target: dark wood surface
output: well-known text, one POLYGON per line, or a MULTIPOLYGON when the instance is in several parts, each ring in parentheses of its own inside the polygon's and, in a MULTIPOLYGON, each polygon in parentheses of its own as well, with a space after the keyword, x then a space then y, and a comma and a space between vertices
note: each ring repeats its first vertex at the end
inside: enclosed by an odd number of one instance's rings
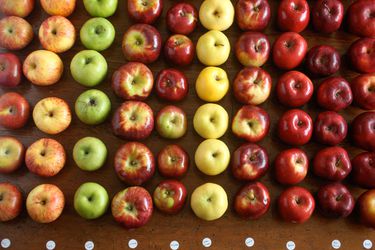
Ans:
MULTIPOLYGON (((53 223, 44 225, 33 222, 28 216, 26 210, 14 221, 0 224, 0 239, 9 238, 12 242, 11 249, 45 249, 45 245, 48 240, 55 240, 58 249, 84 249, 84 243, 88 240, 93 240, 96 249, 127 249, 129 239, 138 240, 138 249, 169 249, 170 241, 177 240, 180 244, 180 249, 201 249, 203 237, 211 237, 213 249, 238 249, 245 248, 244 239, 251 236, 255 241, 254 249, 272 250, 285 248, 286 241, 293 240, 298 249, 331 249, 331 240, 338 239, 342 244, 341 249, 362 249, 362 242, 366 239, 375 240, 374 231, 359 224, 355 214, 346 219, 326 219, 316 210, 310 220, 302 225, 295 225, 282 222, 277 213, 276 200, 284 187, 276 183, 272 175, 273 166, 261 181, 270 189, 272 200, 271 209, 265 216, 256 221, 249 221, 238 218, 235 214, 232 205, 235 193, 244 183, 233 179, 229 169, 219 176, 209 177, 199 172, 192 161, 188 173, 182 180, 190 194, 195 187, 206 182, 214 182, 223 186, 228 194, 230 207, 222 218, 212 222, 206 222, 196 218, 189 206, 189 200, 181 213, 174 216, 166 216, 155 210, 152 218, 146 226, 136 230, 125 230, 113 220, 110 210, 98 220, 89 221, 82 218, 73 210, 73 198, 75 190, 84 182, 93 181, 102 184, 107 190, 111 198, 119 191, 127 187, 117 177, 113 169, 113 158, 118 147, 125 142, 112 134, 109 120, 100 126, 83 125, 73 113, 73 121, 67 130, 57 136, 49 136, 39 131, 31 120, 25 128, 15 131, 0 129, 0 135, 14 135, 27 146, 41 137, 51 137, 61 142, 65 148, 68 157, 66 165, 57 176, 50 178, 42 178, 29 173, 25 166, 12 175, 1 175, 0 180, 17 184, 23 189, 25 197, 30 190, 38 184, 51 183, 58 185, 66 196, 66 206, 60 218, 53 223), (93 173, 81 171, 75 164, 72 158, 72 150, 75 142, 85 136, 94 136, 103 140, 109 149, 108 159, 104 167, 93 173)), ((65 69, 61 81, 50 87, 37 87, 24 80, 20 86, 12 90, 23 94, 33 106, 42 98, 50 96, 57 96, 65 99, 73 110, 75 100, 86 88, 75 82, 69 72, 70 61, 75 54, 84 49, 78 38, 74 47, 68 52, 61 54, 65 69)), ((159 137, 155 131, 144 143, 151 148, 155 155, 165 144, 176 143, 182 145, 188 152, 192 160, 197 146, 203 139, 198 136, 193 129, 192 118, 196 109, 205 102, 198 99, 194 89, 195 79, 204 66, 195 59, 193 65, 182 69, 188 78, 190 87, 188 98, 177 105, 183 108, 188 116, 188 133, 181 139, 172 141, 159 137)), ((108 94, 112 103, 112 112, 123 102, 113 94, 110 85, 111 74, 126 62, 121 51, 122 36, 131 23, 126 10, 126 1, 120 0, 116 14, 109 18, 116 28, 116 39, 112 46, 102 53, 108 61, 109 67, 108 75, 105 81, 97 87, 108 94)), ((310 24, 308 29, 302 33, 308 42, 309 48, 318 44, 329 44, 337 48, 343 57, 343 66, 339 74, 350 80, 357 74, 349 69, 345 54, 348 47, 357 38, 343 29, 331 35, 324 35, 314 32, 310 24)), ((259 144, 266 147, 272 163, 276 154, 287 147, 280 142, 275 132, 275 126, 279 117, 287 108, 280 105, 273 90, 270 98, 261 106, 269 112, 272 122, 270 134, 259 144)), ((38 3, 32 13, 27 19, 32 25, 36 35, 32 43, 25 49, 16 53, 23 60, 30 52, 42 48, 37 37, 39 25, 47 16, 38 3)), ((232 53, 227 63, 221 66, 228 73, 231 82, 241 67, 233 53, 234 44, 240 32, 236 24, 224 33, 229 37, 232 47, 232 53)), ((84 9, 82 1, 78 1, 77 8, 69 18, 73 23, 78 33, 81 26, 90 17, 84 9)), ((279 33, 275 19, 278 1, 271 0, 272 20, 266 32, 272 44, 279 33)), ((219 102, 227 111, 231 119, 239 106, 230 90, 225 98, 219 102)), ((161 33, 165 42, 169 34, 166 28, 165 17, 168 8, 175 1, 165 0, 163 15, 155 25, 161 33)), ((232 153, 243 141, 235 137, 229 129, 222 139, 229 147, 232 153)), ((323 182, 310 173, 301 185, 315 192, 323 182)), ((272 76, 274 87, 278 78, 283 72, 275 67, 270 59, 264 67, 272 76)), ((162 101, 153 94, 147 100, 155 113, 168 103, 162 101)), ((352 106, 341 112, 349 123, 360 110, 352 106)), ((158 61, 150 66, 154 74, 169 66, 162 57, 158 61)), ((320 110, 314 100, 304 107, 314 119, 320 110)), ((312 142, 303 147, 311 158, 322 145, 312 142)), ((157 173, 145 186, 151 193, 162 178, 157 173)), ((206 30, 200 26, 190 37, 195 43, 206 30)), ((343 145, 352 157, 359 152, 346 141, 343 145)), ((356 198, 364 191, 349 184, 350 188, 356 198)), ((198 9, 201 1, 191 1, 198 9)), ((316 87, 323 79, 313 79, 316 87)), ((10 90, 0 89, 0 95, 10 90)), ((350 1, 345 1, 346 9, 350 1)), ((299 70, 305 71, 302 66, 299 70)))

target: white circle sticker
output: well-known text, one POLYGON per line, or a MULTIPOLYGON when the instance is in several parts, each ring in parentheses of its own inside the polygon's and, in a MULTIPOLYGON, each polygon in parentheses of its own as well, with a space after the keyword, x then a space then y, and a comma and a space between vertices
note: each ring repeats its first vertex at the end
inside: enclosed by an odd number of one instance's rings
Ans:
POLYGON ((1 243, 1 247, 4 248, 9 248, 11 246, 11 242, 10 239, 6 238, 2 239, 1 243))
POLYGON ((286 244, 286 248, 289 250, 294 250, 296 246, 294 242, 295 241, 288 241, 286 244))
POLYGON ((137 240, 133 239, 131 239, 130 241, 129 239, 128 246, 129 248, 133 249, 137 248, 138 244, 137 240))
POLYGON ((212 242, 210 238, 207 237, 202 240, 202 245, 207 248, 211 246, 212 244, 212 242))
POLYGON ((88 250, 93 250, 95 246, 93 241, 86 241, 85 244, 85 249, 88 250))
POLYGON ((331 244, 332 248, 336 249, 340 249, 341 247, 341 242, 338 240, 333 240, 331 244))
POLYGON ((175 241, 171 241, 170 244, 170 248, 171 250, 175 250, 179 249, 179 242, 174 240, 175 241))
POLYGON ((250 237, 249 237, 245 239, 245 245, 248 247, 253 247, 255 243, 254 239, 250 237))
POLYGON ((366 249, 372 249, 373 243, 372 245, 372 241, 367 239, 368 240, 364 240, 363 243, 363 248, 366 249))
POLYGON ((48 250, 52 250, 56 248, 56 243, 52 240, 48 240, 50 241, 47 241, 46 245, 46 249, 48 250))

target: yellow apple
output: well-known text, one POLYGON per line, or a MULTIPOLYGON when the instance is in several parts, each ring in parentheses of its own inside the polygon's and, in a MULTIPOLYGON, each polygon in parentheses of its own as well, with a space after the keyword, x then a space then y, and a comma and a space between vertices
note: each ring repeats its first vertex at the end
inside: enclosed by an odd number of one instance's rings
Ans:
POLYGON ((208 139, 200 143, 195 153, 195 163, 198 169, 205 174, 212 176, 217 175, 223 172, 227 168, 230 161, 230 153, 228 148, 226 144, 220 140, 214 139, 208 139))
POLYGON ((202 25, 209 30, 217 30, 222 31, 226 30, 233 24, 234 18, 234 8, 230 0, 205 0, 200 7, 199 14, 199 18, 202 25))
POLYGON ((230 43, 228 39, 225 34, 219 31, 215 30, 211 30, 202 35, 198 40, 196 48, 197 56, 200 62, 208 66, 218 66, 226 62, 229 56, 230 52, 230 43))
POLYGON ((226 73, 222 68, 215 67, 209 66, 211 67, 207 67, 200 72, 196 81, 196 91, 199 97, 203 100, 209 102, 216 102, 222 99, 226 94, 228 90, 229 86, 229 81, 226 73))
POLYGON ((224 135, 228 127, 228 122, 229 118, 228 114, 224 108, 220 105, 211 103, 207 103, 199 107, 196 111, 193 119, 193 123, 195 131, 202 137, 206 139, 215 139, 220 137, 224 135))
POLYGON ((204 220, 209 221, 215 220, 221 217, 226 211, 228 207, 228 200, 227 195, 224 189, 220 185, 213 183, 206 183, 196 188, 193 192, 191 196, 191 207, 196 216, 204 220))

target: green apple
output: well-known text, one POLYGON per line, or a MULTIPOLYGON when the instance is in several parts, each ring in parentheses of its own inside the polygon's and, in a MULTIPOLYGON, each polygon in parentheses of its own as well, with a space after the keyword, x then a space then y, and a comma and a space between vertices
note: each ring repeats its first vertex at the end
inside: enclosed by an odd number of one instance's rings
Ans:
POLYGON ((110 47, 114 40, 115 36, 115 30, 112 24, 107 19, 100 17, 92 18, 85 22, 80 31, 80 38, 82 43, 86 48, 98 51, 102 51, 110 47))
POLYGON ((75 55, 72 60, 70 66, 70 70, 73 77, 78 83, 87 87, 91 87, 95 86, 99 84, 103 81, 106 76, 108 68, 107 62, 103 56, 99 52, 92 50, 83 50, 75 55))
POLYGON ((110 100, 107 95, 103 92, 95 89, 91 89, 84 92, 78 97, 75 103, 75 111, 77 116, 83 123, 91 125, 96 125, 101 123, 105 121, 109 114, 111 109, 111 104, 110 100))
POLYGON ((187 129, 187 120, 185 112, 181 109, 175 106, 169 105, 171 106, 167 106, 160 110, 156 117, 157 125, 156 127, 158 132, 162 137, 172 139, 177 139, 181 137, 186 133, 187 129))
POLYGON ((81 216, 86 219, 95 219, 99 217, 105 213, 108 207, 109 203, 109 199, 108 194, 105 188, 100 185, 92 182, 88 182, 83 184, 79 187, 75 193, 74 200, 74 207, 77 213, 81 216))
POLYGON ((93 137, 84 137, 78 141, 75 145, 73 149, 73 158, 78 167, 83 170, 90 171, 94 171, 98 169, 103 166, 106 160, 107 156, 107 149, 104 143, 100 139, 93 137))
POLYGON ((118 4, 118 0, 83 0, 84 5, 86 10, 91 16, 98 17, 107 17, 112 16, 115 12, 117 8, 118 4))

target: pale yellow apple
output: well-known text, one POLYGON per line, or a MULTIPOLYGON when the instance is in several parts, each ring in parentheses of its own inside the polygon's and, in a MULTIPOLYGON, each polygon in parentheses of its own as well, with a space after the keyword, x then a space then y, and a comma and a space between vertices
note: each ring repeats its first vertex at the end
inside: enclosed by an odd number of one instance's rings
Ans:
POLYGON ((195 131, 202 137, 206 139, 215 139, 220 137, 224 135, 228 127, 228 122, 229 118, 228 114, 224 108, 220 105, 211 103, 207 103, 199 107, 196 111, 193 119, 193 123, 195 131))
POLYGON ((217 175, 225 171, 229 164, 230 160, 230 152, 226 144, 222 141, 215 139, 208 139, 200 143, 195 153, 195 163, 198 169, 205 174, 212 176, 217 175))
POLYGON ((234 8, 230 0, 205 0, 200 7, 199 14, 199 18, 202 25, 209 30, 216 30, 223 31, 228 29, 233 24, 234 18, 234 12, 235 14, 234 8))
POLYGON ((229 81, 226 72, 222 68, 215 67, 209 66, 211 67, 207 67, 200 72, 196 81, 196 91, 199 97, 203 100, 209 102, 216 102, 222 99, 226 94, 228 90, 229 86, 229 81))
POLYGON ((209 221, 215 220, 223 216, 226 211, 228 207, 228 200, 227 195, 224 189, 220 185, 213 183, 206 183, 196 188, 193 192, 191 196, 191 207, 196 216, 204 220, 209 221))
POLYGON ((200 62, 208 66, 218 66, 226 62, 230 54, 230 43, 228 39, 225 34, 219 31, 215 30, 211 30, 202 35, 198 40, 196 48, 197 56, 200 62))

